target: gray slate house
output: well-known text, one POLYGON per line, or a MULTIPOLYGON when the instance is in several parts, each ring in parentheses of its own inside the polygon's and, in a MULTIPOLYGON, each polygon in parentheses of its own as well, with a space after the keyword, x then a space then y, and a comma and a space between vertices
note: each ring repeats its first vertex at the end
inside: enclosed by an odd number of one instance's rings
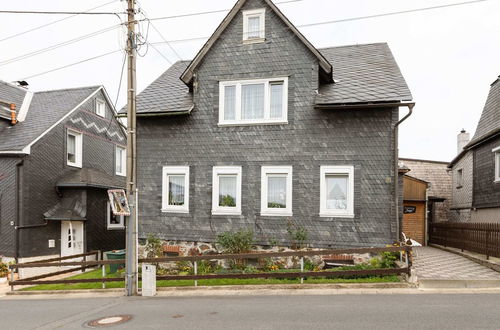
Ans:
POLYGON ((453 194, 451 211, 453 221, 472 222, 500 222, 500 76, 492 84, 475 133, 472 140, 468 141, 469 134, 463 131, 458 135, 458 154, 449 165, 453 174, 452 190, 453 194))
POLYGON ((140 238, 152 233, 173 244, 184 242, 213 242, 219 233, 246 228, 252 229, 258 244, 266 245, 272 242, 288 244, 290 240, 287 230, 290 223, 308 230, 307 244, 320 247, 375 246, 391 243, 396 239, 398 228, 394 181, 397 161, 395 126, 399 118, 399 108, 413 98, 387 44, 383 43, 316 49, 269 0, 239 0, 192 61, 178 61, 137 96, 137 137, 140 238))
POLYGON ((34 92, 0 80, 0 254, 6 259, 16 259, 21 262, 48 256, 65 256, 92 250, 107 250, 124 248, 123 219, 112 216, 108 210, 106 189, 125 187, 124 171, 126 139, 124 131, 116 119, 114 108, 102 86, 34 92))

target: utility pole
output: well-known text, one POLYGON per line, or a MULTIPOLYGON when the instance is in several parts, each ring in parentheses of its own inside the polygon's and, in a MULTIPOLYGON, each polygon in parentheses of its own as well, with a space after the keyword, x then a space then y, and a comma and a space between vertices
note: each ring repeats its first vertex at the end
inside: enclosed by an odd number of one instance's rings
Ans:
POLYGON ((128 4, 127 15, 128 13, 127 28, 127 50, 128 71, 127 92, 127 168, 127 195, 131 213, 126 219, 126 290, 127 296, 137 295, 137 280, 138 276, 137 267, 137 223, 136 219, 137 211, 136 169, 136 58, 135 9, 134 4, 135 0, 127 0, 128 4))

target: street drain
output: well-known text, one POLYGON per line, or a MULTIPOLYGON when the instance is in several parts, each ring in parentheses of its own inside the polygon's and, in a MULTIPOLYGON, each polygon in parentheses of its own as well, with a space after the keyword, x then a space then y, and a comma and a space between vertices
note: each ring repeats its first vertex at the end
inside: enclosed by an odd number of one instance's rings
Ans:
POLYGON ((132 317, 131 315, 117 315, 113 316, 110 316, 97 319, 87 322, 87 326, 92 327, 102 327, 111 326, 124 323, 129 321, 132 317))

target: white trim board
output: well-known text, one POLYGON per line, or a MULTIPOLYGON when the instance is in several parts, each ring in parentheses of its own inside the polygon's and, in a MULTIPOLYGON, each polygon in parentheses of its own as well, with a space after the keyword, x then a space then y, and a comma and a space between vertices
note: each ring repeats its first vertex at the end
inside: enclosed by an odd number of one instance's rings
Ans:
POLYGON ((29 91, 26 91, 26 93, 24 99, 17 116, 17 120, 20 122, 21 122, 25 121, 34 93, 29 91))

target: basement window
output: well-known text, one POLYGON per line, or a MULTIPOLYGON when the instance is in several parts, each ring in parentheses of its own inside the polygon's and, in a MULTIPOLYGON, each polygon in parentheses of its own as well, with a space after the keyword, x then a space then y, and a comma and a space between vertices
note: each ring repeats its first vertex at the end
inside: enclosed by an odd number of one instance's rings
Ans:
POLYGON ((163 180, 162 203, 162 212, 181 213, 189 213, 189 166, 165 166, 163 169, 163 180))
POLYGON ((264 8, 260 9, 243 11, 243 39, 244 43, 254 43, 261 42, 265 41, 265 9, 264 8))
POLYGON ((66 145, 67 149, 66 155, 67 161, 67 165, 82 168, 82 134, 76 131, 68 130, 67 133, 66 145))
POLYGON ((320 217, 354 217, 354 210, 353 206, 354 202, 354 166, 320 166, 320 217))

